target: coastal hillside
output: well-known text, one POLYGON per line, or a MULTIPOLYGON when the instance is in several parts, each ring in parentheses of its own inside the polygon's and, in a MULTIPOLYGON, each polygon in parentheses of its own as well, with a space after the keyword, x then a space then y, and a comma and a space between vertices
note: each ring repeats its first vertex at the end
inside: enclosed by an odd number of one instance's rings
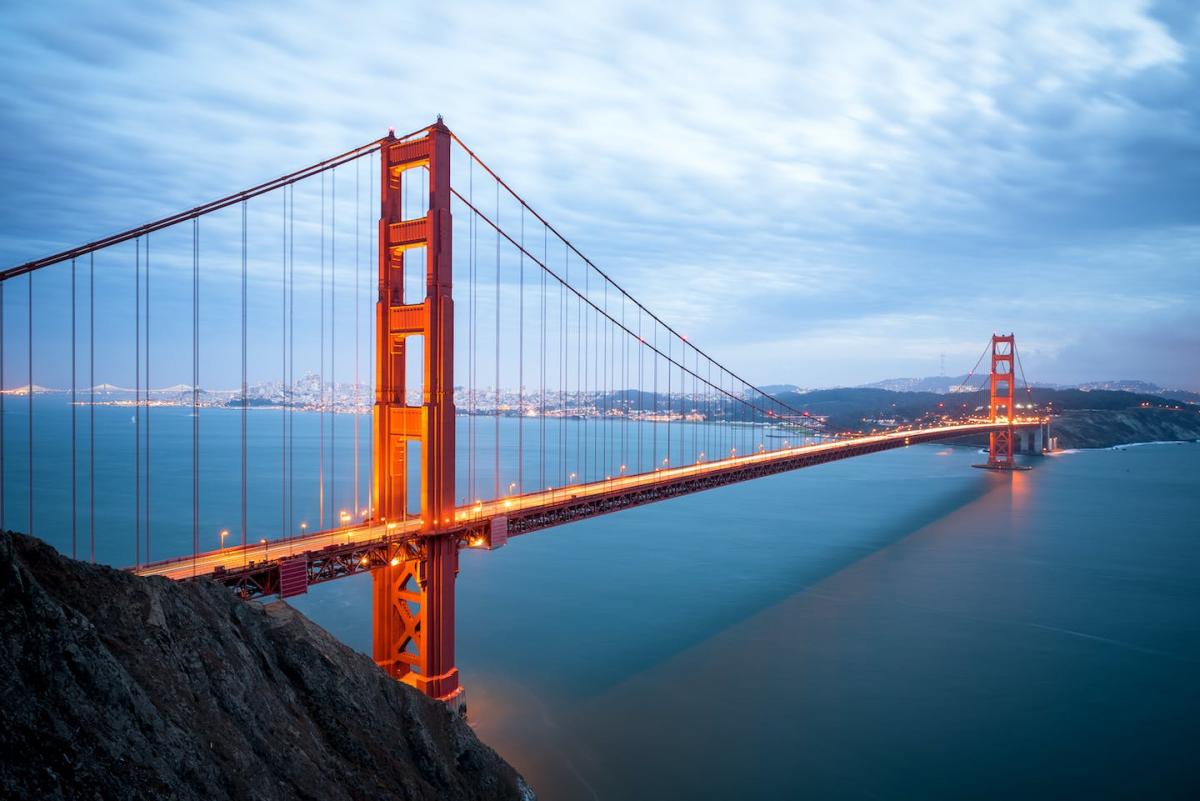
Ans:
MULTIPOLYGON (((1040 387, 1018 399, 1018 403, 1034 405, 1037 413, 1052 416, 1051 430, 1061 448, 1097 448, 1137 442, 1200 439, 1200 405, 1159 396, 1115 390, 1048 389, 1040 387)), ((803 393, 781 393, 780 399, 794 407, 822 417, 832 431, 869 431, 876 428, 886 429, 896 425, 934 423, 946 415, 984 414, 989 400, 986 392, 945 394, 899 391, 877 388, 841 388, 803 393)))
POLYGON ((240 601, 219 585, 145 578, 68 559, 39 541, 19 534, 0 533, 0 734, 0 798, 79 799, 475 799, 533 799, 533 794, 516 771, 476 738, 470 727, 440 704, 387 677, 370 659, 349 649, 284 603, 261 605, 240 601))
POLYGON ((1133 443, 1148 442, 1200 440, 1200 410, 1193 406, 1185 406, 1178 409, 1148 408, 1132 408, 1120 410, 1068 410, 1054 416, 1051 423, 1051 435, 1057 439, 1057 446, 1061 449, 1086 448, 1101 448, 1133 443))

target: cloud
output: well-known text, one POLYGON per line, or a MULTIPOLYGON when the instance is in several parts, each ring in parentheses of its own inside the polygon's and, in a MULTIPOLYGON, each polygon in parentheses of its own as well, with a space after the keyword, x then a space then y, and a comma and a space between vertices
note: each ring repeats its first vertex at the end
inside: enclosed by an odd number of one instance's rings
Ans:
MULTIPOLYGON (((685 14, 632 3, 455 4, 441 7, 381 4, 352 11, 330 4, 178 6, 11 8, 0 41, 0 67, 9 78, 0 107, 4 262, 13 263, 217 196, 379 136, 390 125, 409 131, 443 112, 449 124, 576 244, 640 299, 753 380, 825 384, 928 371, 940 352, 957 353, 997 328, 1014 329, 1038 352, 1071 352, 1082 375, 1135 374, 1137 353, 1068 351, 1080 331, 1115 334, 1132 318, 1186 320, 1200 284, 1196 231, 1200 227, 1197 10, 1188 4, 1012 2, 811 5, 787 3, 694 4, 685 14), (786 353, 830 348, 840 355, 787 367, 786 353)), ((1068 366, 1049 358, 1035 366, 1056 381, 1068 366)))

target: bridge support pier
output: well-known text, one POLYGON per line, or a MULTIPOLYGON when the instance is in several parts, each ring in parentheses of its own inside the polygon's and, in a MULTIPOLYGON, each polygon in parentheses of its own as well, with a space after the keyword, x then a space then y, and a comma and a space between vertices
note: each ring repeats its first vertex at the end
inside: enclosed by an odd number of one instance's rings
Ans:
POLYGON ((454 587, 458 566, 458 536, 442 532, 452 523, 455 503, 455 413, 453 395, 452 233, 450 198, 450 133, 440 119, 421 136, 399 141, 391 135, 380 144, 381 214, 379 222, 379 291, 376 309, 376 396, 373 417, 374 482, 372 492, 376 514, 382 521, 397 521, 412 516, 408 495, 410 469, 420 471, 420 530, 417 554, 374 571, 374 658, 391 675, 466 713, 454 652, 454 587), (406 218, 402 195, 406 172, 428 171, 428 205, 426 214, 406 218), (421 405, 410 405, 405 362, 410 338, 423 339, 421 405), (421 302, 405 302, 405 260, 424 256, 425 292, 421 302), (420 443, 420 460, 410 459, 409 442, 420 443))
POLYGON ((395 678, 412 686, 429 696, 450 704, 456 711, 465 714, 465 692, 459 681, 454 652, 455 593, 454 588, 458 565, 458 545, 456 536, 439 535, 422 538, 422 557, 374 571, 374 613, 373 640, 375 661, 395 678))

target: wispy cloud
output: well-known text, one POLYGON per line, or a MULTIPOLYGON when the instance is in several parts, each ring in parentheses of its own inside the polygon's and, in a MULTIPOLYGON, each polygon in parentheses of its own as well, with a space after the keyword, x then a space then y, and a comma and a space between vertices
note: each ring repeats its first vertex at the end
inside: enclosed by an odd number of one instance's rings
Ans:
POLYGON ((1165 383, 1200 383, 1199 376, 1146 350, 1075 347, 1081 334, 1120 337, 1136 319, 1139 332, 1200 323, 1200 121, 1200 25, 1194 3, 1013 3, 690 4, 686 10, 629 3, 378 5, 353 10, 327 3, 192 5, 133 4, 11 7, 0 39, 3 219, 0 230, 5 262, 12 263, 212 197, 373 138, 390 126, 409 131, 442 112, 454 128, 585 251, 647 303, 755 380, 827 385, 932 371, 941 352, 970 359, 992 329, 1015 329, 1029 345, 1029 371, 1053 381, 1069 369, 1094 377, 1136 375, 1165 383), (788 359, 800 350, 830 350, 819 359, 788 359))

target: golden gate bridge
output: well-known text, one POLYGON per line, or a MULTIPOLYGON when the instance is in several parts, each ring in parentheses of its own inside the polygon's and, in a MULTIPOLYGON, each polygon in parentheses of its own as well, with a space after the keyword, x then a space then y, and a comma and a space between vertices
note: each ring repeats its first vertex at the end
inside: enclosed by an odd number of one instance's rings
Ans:
MULTIPOLYGON (((115 479, 133 484, 132 570, 142 575, 219 581, 246 598, 303 595, 314 584, 363 573, 373 576, 374 660, 392 676, 457 707, 465 706, 454 653, 454 587, 460 548, 497 549, 521 534, 769 475, 915 444, 987 434, 989 469, 1017 470, 1016 453, 1039 451, 1049 443, 1046 419, 1017 411, 1016 343, 1012 334, 991 336, 987 411, 976 418, 866 435, 830 435, 806 412, 769 395, 727 368, 644 306, 578 250, 439 120, 407 136, 388 136, 317 164, 207 204, 0 272, 0 383, 5 375, 5 295, 26 318, 24 364, 29 384, 0 392, 0 528, 5 522, 5 477, 21 470, 5 447, 4 406, 24 403, 27 530, 36 532, 35 463, 48 444, 35 440, 35 343, 70 337, 56 352, 70 358, 70 523, 72 556, 84 529, 93 561, 97 536, 128 537, 126 518, 96 510, 96 328, 120 313, 96 308, 96 256, 133 246, 134 391, 131 475, 115 479), (210 339, 201 317, 202 264, 210 260, 239 266, 241 387, 225 405, 240 413, 240 530, 230 546, 201 548, 207 475, 200 454, 214 447, 202 425, 201 355, 210 339), (377 259, 377 288, 369 358, 374 369, 368 502, 359 497, 360 324, 354 295, 354 439, 352 512, 336 511, 336 383, 325 382, 326 360, 335 361, 337 243, 337 176, 354 165, 354 256, 356 282, 365 228, 368 259, 377 259), (251 282, 278 284, 279 342, 278 521, 251 520, 248 500, 260 468, 250 459, 249 370, 251 282), (159 280, 176 280, 190 296, 190 319, 153 320, 170 330, 168 356, 192 367, 179 401, 190 408, 190 450, 175 448, 152 459, 151 320, 151 241, 159 280), (298 403, 296 371, 296 189, 320 181, 320 375, 316 402, 298 403), (319 476, 314 493, 319 524, 296 527, 297 488, 295 414, 298 405, 320 413, 319 476), (151 560, 151 529, 188 527, 176 510, 152 501, 164 470, 189 480, 191 550, 151 560), (69 316, 55 303, 50 324, 36 337, 35 278, 69 266, 69 316), (238 211, 239 221, 201 232, 201 222, 228 208, 238 211), (368 161, 368 179, 367 226, 361 206, 360 165, 368 161), (86 343, 88 379, 79 389, 81 339, 86 343), (506 401, 500 385, 514 374, 517 398, 506 401), (273 249, 270 266, 250 253, 260 247, 273 249), (280 213, 262 225, 269 196, 280 213), (507 443, 500 418, 516 418, 507 443), (279 238, 255 234, 269 225, 279 238), (88 271, 82 302, 80 267, 88 271)), ((238 357, 222 349, 208 357, 230 362, 238 357)))

